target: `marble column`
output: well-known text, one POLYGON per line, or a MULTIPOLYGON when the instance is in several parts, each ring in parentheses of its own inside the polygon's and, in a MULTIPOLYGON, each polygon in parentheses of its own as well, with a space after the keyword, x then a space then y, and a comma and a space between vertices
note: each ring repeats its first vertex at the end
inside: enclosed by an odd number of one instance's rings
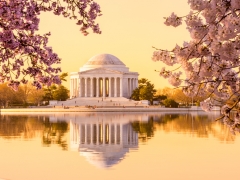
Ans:
POLYGON ((128 126, 128 131, 129 129, 128 134, 128 144, 132 144, 132 132, 130 126, 128 126))
POLYGON ((81 87, 82 89, 81 82, 81 76, 79 79, 79 97, 82 97, 82 90, 81 87))
POLYGON ((135 78, 133 78, 133 91, 136 87, 135 86, 135 78))
POLYGON ((72 79, 70 79, 70 98, 72 98, 72 79))
POLYGON ((87 78, 85 78, 85 97, 87 97, 87 78))
POLYGON ((117 144, 117 124, 114 125, 115 129, 114 127, 115 133, 114 131, 115 137, 115 144, 117 144))
POLYGON ((91 128, 91 137, 90 144, 93 144, 93 124, 92 123, 90 124, 91 128))
POLYGON ((109 144, 111 144, 111 122, 109 125, 109 144))
POLYGON ((72 97, 74 97, 74 77, 72 80, 72 97))
POLYGON ((131 84, 130 86, 131 82, 130 84, 130 78, 128 78, 128 96, 130 96, 131 88, 131 84))
POLYGON ((130 78, 130 97, 132 95, 133 87, 133 78, 130 78))
POLYGON ((99 125, 100 124, 96 123, 97 133, 97 139, 96 143, 98 146, 99 142, 99 125))
POLYGON ((123 94, 122 90, 123 92, 122 83, 122 76, 120 79, 120 96, 121 98, 123 94))
POLYGON ((76 97, 76 78, 74 78, 74 97, 76 97))
POLYGON ((130 78, 132 79, 132 90, 134 89, 134 85, 135 81, 134 83, 134 78, 130 78))
POLYGON ((75 94, 74 94, 76 98, 77 96, 77 78, 75 78, 75 94))
POLYGON ((96 97, 99 97, 99 78, 97 76, 96 81, 96 97))
POLYGON ((135 84, 135 90, 137 87, 137 78, 136 77, 134 82, 135 84))
POLYGON ((123 136, 123 134, 122 136, 123 128, 121 123, 120 126, 120 144, 124 143, 123 142, 123 138, 122 140, 123 136))
POLYGON ((105 130, 106 131, 105 127, 105 123, 102 123, 102 137, 103 135, 102 140, 104 145, 105 143, 105 132, 106 134, 105 130))
POLYGON ((102 94, 103 92, 103 97, 106 97, 106 85, 105 81, 106 83, 106 78, 105 77, 101 78, 103 79, 103 87, 102 94))
POLYGON ((91 79, 90 90, 91 94, 90 97, 93 97, 93 78, 91 76, 91 79))
POLYGON ((117 97, 117 78, 115 76, 114 81, 114 97, 117 97))
POLYGON ((130 90, 131 92, 130 87, 130 79, 129 77, 127 82, 129 83, 127 83, 128 87, 127 86, 128 91, 128 95, 130 98, 130 90))
POLYGON ((76 94, 76 84, 75 77, 73 80, 74 84, 73 82, 74 86, 74 90, 73 93, 74 91, 73 95, 75 98, 76 94))
POLYGON ((87 144, 87 124, 84 125, 85 131, 85 144, 87 144))
POLYGON ((133 78, 133 91, 136 87, 136 78, 133 78))
POLYGON ((108 92, 109 96, 110 98, 111 96, 111 90, 112 92, 111 83, 111 76, 109 79, 109 94, 108 92))

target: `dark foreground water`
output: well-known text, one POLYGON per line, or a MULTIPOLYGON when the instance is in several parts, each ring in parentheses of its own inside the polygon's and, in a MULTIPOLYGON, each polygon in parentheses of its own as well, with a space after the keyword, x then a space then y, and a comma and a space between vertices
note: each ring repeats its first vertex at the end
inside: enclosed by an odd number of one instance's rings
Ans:
POLYGON ((213 121, 220 115, 215 113, 202 113, 183 113, 181 114, 171 113, 78 113, 38 114, 2 114, 0 117, 0 179, 15 180, 120 180, 206 180, 224 180, 228 179, 235 180, 240 180, 239 170, 240 161, 240 144, 239 135, 232 135, 227 127, 220 122, 213 121))

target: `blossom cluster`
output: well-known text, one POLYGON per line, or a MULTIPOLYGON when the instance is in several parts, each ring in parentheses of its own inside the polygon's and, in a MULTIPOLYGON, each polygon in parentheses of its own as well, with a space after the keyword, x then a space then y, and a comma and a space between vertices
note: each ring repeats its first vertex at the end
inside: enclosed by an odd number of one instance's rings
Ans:
POLYGON ((232 115, 234 117, 231 117, 231 109, 232 107, 226 104, 227 105, 222 106, 221 111, 221 112, 224 116, 223 119, 223 123, 227 126, 229 127, 231 133, 234 134, 237 132, 240 132, 240 116, 239 112, 237 112, 232 115))
POLYGON ((20 83, 27 83, 27 75, 34 79, 34 84, 37 88, 41 88, 42 85, 51 85, 51 83, 62 83, 57 73, 61 72, 60 67, 54 67, 62 61, 55 52, 53 52, 52 48, 47 45, 50 32, 43 35, 36 34, 37 29, 38 30, 40 21, 39 16, 41 12, 51 11, 56 15, 61 15, 76 20, 77 24, 81 26, 80 30, 84 35, 88 35, 88 29, 91 28, 94 33, 101 33, 98 24, 94 23, 96 18, 101 15, 100 6, 92 0, 63 0, 63 2, 56 0, 0 0, 0 67, 0 82, 2 83, 8 81, 10 86, 16 91, 20 83))
POLYGON ((201 106, 203 110, 207 111, 207 112, 211 111, 213 107, 213 103, 212 103, 210 98, 209 98, 205 100, 200 103, 201 106))
POLYGON ((170 26, 170 25, 176 27, 182 24, 181 20, 182 19, 175 14, 173 13, 172 12, 171 16, 167 17, 165 23, 165 25, 170 26))
MULTIPOLYGON (((208 99, 201 103, 202 108, 209 112, 214 105, 224 106, 225 105, 231 106, 230 110, 234 109, 239 110, 237 105, 240 100, 240 80, 239 76, 240 68, 240 61, 239 57, 240 53, 240 0, 224 0, 220 1, 216 0, 188 0, 191 10, 185 17, 179 17, 173 13, 166 19, 165 24, 176 27, 185 21, 187 30, 188 30, 192 39, 188 42, 184 42, 183 45, 176 45, 171 51, 165 50, 156 50, 153 54, 152 61, 161 61, 169 66, 179 66, 183 72, 182 81, 179 72, 176 76, 171 70, 164 68, 160 71, 160 76, 167 78, 172 85, 177 87, 182 86, 185 94, 191 96, 195 95, 209 97, 208 99)), ((224 117, 228 117, 227 114, 222 112, 224 117)))

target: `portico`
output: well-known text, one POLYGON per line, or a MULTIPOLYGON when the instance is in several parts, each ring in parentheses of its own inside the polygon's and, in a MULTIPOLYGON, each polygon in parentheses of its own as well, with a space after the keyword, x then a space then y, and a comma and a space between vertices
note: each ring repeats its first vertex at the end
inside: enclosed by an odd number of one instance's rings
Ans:
POLYGON ((79 97, 123 97, 128 98, 131 96, 132 92, 138 85, 138 72, 129 72, 129 70, 119 59, 112 55, 108 54, 101 54, 93 57, 82 67, 80 68, 79 72, 74 72, 70 74, 70 98, 79 97))

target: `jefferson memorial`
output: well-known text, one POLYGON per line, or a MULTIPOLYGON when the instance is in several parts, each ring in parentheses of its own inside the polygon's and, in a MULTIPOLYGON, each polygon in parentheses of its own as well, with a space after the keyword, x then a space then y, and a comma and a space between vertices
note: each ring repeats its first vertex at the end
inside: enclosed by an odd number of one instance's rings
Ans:
POLYGON ((138 87, 138 72, 130 72, 128 67, 120 60, 116 57, 110 54, 100 54, 94 56, 87 61, 81 68, 80 66, 79 72, 70 72, 70 98, 83 98, 81 97, 88 98, 97 98, 101 97, 103 98, 108 97, 115 98, 113 97, 120 98, 130 98, 133 90, 138 87))
MULTIPOLYGON (((121 162, 126 156, 129 151, 138 149, 138 133, 134 131, 132 124, 130 120, 126 118, 125 114, 121 113, 113 112, 115 113, 101 113, 97 114, 91 113, 82 113, 73 115, 69 115, 68 118, 70 121, 70 130, 69 134, 70 136, 69 141, 70 149, 74 151, 78 151, 81 156, 85 157, 88 162, 93 165, 100 168, 106 168, 111 167, 121 162)), ((142 117, 133 113, 128 115, 131 119, 143 121, 142 117)), ((61 119, 60 115, 59 115, 53 117, 56 121, 61 119)))

